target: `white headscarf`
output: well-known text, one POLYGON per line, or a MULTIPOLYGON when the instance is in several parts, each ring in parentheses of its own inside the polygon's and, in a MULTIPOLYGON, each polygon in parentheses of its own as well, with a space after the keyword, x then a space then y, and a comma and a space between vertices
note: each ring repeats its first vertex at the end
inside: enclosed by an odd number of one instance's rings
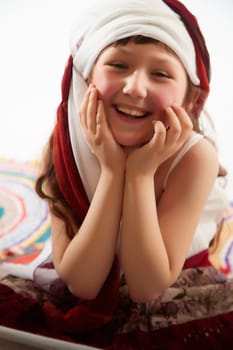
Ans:
POLYGON ((198 86, 199 80, 196 71, 196 56, 193 42, 178 14, 173 11, 161 0, 112 0, 104 1, 98 0, 96 6, 92 7, 91 11, 84 17, 86 23, 74 32, 71 44, 71 51, 73 58, 73 74, 68 103, 69 129, 73 153, 85 189, 90 202, 92 198, 99 178, 100 171, 100 167, 97 159, 90 149, 84 137, 78 116, 79 107, 82 101, 87 88, 86 80, 89 75, 95 61, 103 49, 117 40, 131 36, 140 35, 156 39, 164 43, 174 51, 180 59, 184 66, 193 84, 198 86))

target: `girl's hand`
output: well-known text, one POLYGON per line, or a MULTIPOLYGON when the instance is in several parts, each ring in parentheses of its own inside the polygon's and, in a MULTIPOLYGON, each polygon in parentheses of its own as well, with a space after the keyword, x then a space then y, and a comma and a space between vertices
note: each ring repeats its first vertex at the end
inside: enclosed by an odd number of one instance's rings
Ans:
POLYGON ((119 145, 115 141, 109 128, 107 124, 104 108, 102 100, 98 99, 98 92, 96 88, 92 85, 90 85, 85 96, 82 104, 79 111, 80 120, 88 143, 93 152, 96 156, 100 163, 101 168, 107 168, 114 171, 114 169, 124 169, 125 167, 125 155, 123 151, 119 145))
POLYGON ((166 128, 164 124, 160 121, 154 121, 154 134, 150 141, 130 154, 127 161, 127 173, 130 169, 134 174, 145 175, 154 175, 159 166, 176 152, 179 150, 179 149, 191 135, 193 127, 190 117, 182 107, 175 105, 166 109, 167 120, 169 126, 166 128))

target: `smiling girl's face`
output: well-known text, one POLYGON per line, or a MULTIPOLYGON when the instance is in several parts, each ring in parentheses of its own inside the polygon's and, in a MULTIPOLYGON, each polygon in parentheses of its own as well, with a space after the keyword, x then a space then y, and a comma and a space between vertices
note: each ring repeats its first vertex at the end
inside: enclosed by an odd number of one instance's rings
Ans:
POLYGON ((104 101, 104 107, 108 124, 115 139, 120 145, 128 147, 136 147, 145 143, 150 140, 153 134, 152 120, 161 120, 166 126, 166 118, 165 109, 175 103, 179 105, 183 105, 187 94, 188 84, 187 74, 180 60, 170 49, 166 48, 163 44, 155 42, 151 42, 139 44, 131 40, 125 45, 113 45, 108 47, 102 51, 95 64, 90 75, 89 82, 95 85, 99 93, 99 97, 104 101))

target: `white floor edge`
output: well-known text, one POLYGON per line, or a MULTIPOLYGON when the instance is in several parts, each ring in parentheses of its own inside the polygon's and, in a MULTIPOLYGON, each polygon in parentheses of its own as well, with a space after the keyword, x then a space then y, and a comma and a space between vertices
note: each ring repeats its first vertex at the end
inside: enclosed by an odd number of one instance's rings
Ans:
POLYGON ((13 329, 8 327, 0 326, 0 349, 5 350, 27 350, 31 349, 62 350, 97 350, 97 348, 87 346, 80 344, 73 343, 61 340, 58 340, 44 336, 37 335, 30 333, 13 329))

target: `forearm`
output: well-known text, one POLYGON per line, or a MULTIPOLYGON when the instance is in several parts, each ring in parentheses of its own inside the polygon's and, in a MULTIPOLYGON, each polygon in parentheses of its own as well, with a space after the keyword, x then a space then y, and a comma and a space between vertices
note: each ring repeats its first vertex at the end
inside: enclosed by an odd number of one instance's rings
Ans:
POLYGON ((148 300, 161 294, 166 285, 169 278, 169 262, 168 255, 162 237, 158 221, 153 177, 143 177, 139 178, 126 176, 126 181, 124 195, 122 227, 120 248, 120 252, 122 267, 126 278, 130 293, 132 298, 139 301, 148 300))
POLYGON ((114 174, 104 170, 101 174, 97 187, 89 209, 84 221, 77 234, 72 240, 65 251, 59 266, 59 270, 62 277, 66 282, 73 293, 81 297, 92 298, 98 293, 104 283, 107 276, 111 268, 116 250, 116 245, 118 237, 122 203, 122 192, 124 177, 124 173, 114 174))

